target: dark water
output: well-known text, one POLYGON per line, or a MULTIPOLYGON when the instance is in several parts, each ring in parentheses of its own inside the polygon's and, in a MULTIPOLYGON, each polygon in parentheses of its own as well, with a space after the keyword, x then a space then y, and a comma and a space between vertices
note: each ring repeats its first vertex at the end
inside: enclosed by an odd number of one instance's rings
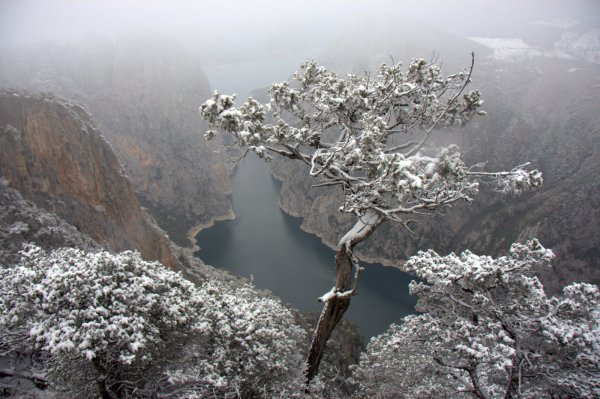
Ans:
MULTIPOLYGON (((321 311, 321 304, 315 299, 331 289, 333 283, 334 271, 334 251, 322 244, 318 238, 300 230, 301 219, 288 216, 279 209, 277 200, 280 184, 271 177, 264 162, 254 156, 248 156, 239 166, 232 181, 233 203, 236 220, 220 222, 214 226, 199 233, 196 238, 201 249, 195 254, 209 264, 224 268, 239 275, 252 278, 256 287, 269 289, 284 300, 302 311, 321 311)), ((408 284, 411 280, 410 276, 396 269, 376 264, 362 264, 366 269, 361 275, 359 295, 353 298, 345 317, 359 327, 361 334, 367 339, 385 331, 392 322, 399 322, 403 316, 414 312, 415 299, 408 294, 408 284)))

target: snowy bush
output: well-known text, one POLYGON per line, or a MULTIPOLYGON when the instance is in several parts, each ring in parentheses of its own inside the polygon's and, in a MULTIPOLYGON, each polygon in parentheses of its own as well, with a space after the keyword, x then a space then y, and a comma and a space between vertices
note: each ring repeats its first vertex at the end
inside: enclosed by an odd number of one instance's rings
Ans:
POLYGON ((198 342, 186 358, 184 368, 171 370, 170 375, 172 381, 176 381, 180 392, 187 392, 186 398, 202 398, 206 396, 233 394, 239 395, 244 398, 281 396, 290 397, 301 394, 304 388, 304 381, 302 347, 305 337, 305 331, 298 326, 291 311, 284 307, 278 299, 257 294, 251 286, 232 288, 220 282, 210 281, 203 284, 205 315, 210 324, 210 335, 205 342, 198 342))
POLYGON ((296 325, 293 314, 276 299, 257 294, 251 286, 235 287, 228 283, 211 281, 199 288, 156 262, 145 262, 135 251, 113 254, 108 252, 88 253, 75 249, 64 249, 48 252, 30 244, 21 254, 22 259, 14 268, 0 270, 0 331, 3 337, 20 338, 49 355, 47 375, 54 388, 74 397, 159 397, 200 397, 213 392, 231 393, 240 392, 246 397, 286 392, 290 390, 300 391, 303 383, 302 358, 299 346, 304 340, 304 331, 296 325))
POLYGON ((93 252, 98 249, 98 245, 90 238, 55 215, 48 212, 23 198, 19 192, 6 186, 6 182, 0 179, 0 266, 9 267, 18 262, 20 258, 19 253, 24 243, 33 243, 45 249, 54 249, 64 247, 75 247, 93 252))
POLYGON ((193 333, 200 333, 208 327, 202 315, 202 300, 193 284, 156 262, 145 262, 134 252, 124 252, 116 255, 108 252, 87 253, 77 249, 61 249, 48 253, 32 244, 23 251, 21 261, 15 268, 1 270, 0 306, 3 310, 0 316, 0 325, 5 329, 24 331, 35 347, 47 352, 56 360, 74 355, 91 363, 98 373, 96 377, 107 381, 100 389, 117 390, 118 386, 111 386, 119 373, 146 365, 160 357, 169 342, 193 333))
POLYGON ((433 397, 488 398, 522 397, 527 398, 556 397, 598 397, 600 392, 600 294, 597 285, 573 284, 566 287, 561 297, 548 297, 534 274, 552 258, 552 253, 534 240, 524 244, 513 244, 509 255, 495 259, 466 252, 459 256, 453 254, 442 257, 432 251, 420 253, 407 262, 406 269, 425 282, 411 282, 410 292, 419 296, 418 308, 426 314, 408 316, 401 326, 394 325, 385 333, 372 339, 353 374, 362 392, 369 397, 391 397, 426 398, 433 397))

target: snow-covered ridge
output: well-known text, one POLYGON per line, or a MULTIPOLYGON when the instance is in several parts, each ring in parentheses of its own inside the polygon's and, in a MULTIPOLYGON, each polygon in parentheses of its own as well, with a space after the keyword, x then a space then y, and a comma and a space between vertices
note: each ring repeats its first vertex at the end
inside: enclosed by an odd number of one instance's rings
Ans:
POLYGON ((560 51, 565 51, 589 62, 600 64, 600 28, 592 28, 581 34, 573 32, 565 32, 561 35, 561 39, 555 43, 555 48, 560 51))
POLYGON ((566 30, 574 27, 580 24, 580 21, 571 17, 566 16, 564 17, 559 17, 533 21, 529 24, 535 25, 552 27, 557 28, 562 30, 566 30))
POLYGON ((574 57, 557 48, 553 50, 547 50, 540 47, 530 45, 524 42, 524 40, 520 38, 502 38, 480 37, 471 37, 468 38, 486 47, 493 49, 494 51, 491 57, 499 60, 513 62, 528 58, 544 57, 570 59, 574 59, 574 57))

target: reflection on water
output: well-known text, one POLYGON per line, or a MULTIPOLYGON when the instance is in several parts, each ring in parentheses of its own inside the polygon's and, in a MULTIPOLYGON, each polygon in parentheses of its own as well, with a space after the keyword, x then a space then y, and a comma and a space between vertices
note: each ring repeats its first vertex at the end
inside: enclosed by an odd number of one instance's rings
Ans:
MULTIPOLYGON (((257 287, 269 289, 284 300, 302 311, 321 311, 321 304, 315 299, 332 288, 334 275, 334 251, 322 244, 318 238, 299 229, 301 220, 284 214, 277 205, 277 198, 280 186, 269 174, 265 163, 254 156, 247 156, 240 165, 232 180, 233 202, 236 219, 217 223, 212 227, 199 233, 196 238, 201 249, 195 254, 207 263, 248 278, 252 277, 257 287)), ((363 336, 368 339, 386 330, 391 322, 399 322, 403 316, 414 312, 415 299, 408 295, 408 284, 412 278, 396 269, 376 264, 362 264, 367 269, 362 273, 358 296, 352 299, 351 305, 345 317, 358 326, 363 336)))

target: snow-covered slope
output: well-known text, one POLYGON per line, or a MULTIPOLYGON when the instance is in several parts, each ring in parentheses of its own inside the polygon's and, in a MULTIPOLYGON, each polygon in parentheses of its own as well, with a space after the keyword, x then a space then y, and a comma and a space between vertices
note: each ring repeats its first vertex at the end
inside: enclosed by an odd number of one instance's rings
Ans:
POLYGON ((570 32, 565 32, 561 35, 561 39, 555 43, 556 49, 566 52, 583 60, 600 65, 600 28, 593 28, 582 33, 570 32))
POLYGON ((559 49, 547 50, 541 47, 528 44, 521 38, 503 38, 481 37, 471 37, 470 39, 480 44, 493 50, 492 57, 497 60, 515 62, 536 57, 558 58, 569 59, 575 59, 574 57, 559 49))

